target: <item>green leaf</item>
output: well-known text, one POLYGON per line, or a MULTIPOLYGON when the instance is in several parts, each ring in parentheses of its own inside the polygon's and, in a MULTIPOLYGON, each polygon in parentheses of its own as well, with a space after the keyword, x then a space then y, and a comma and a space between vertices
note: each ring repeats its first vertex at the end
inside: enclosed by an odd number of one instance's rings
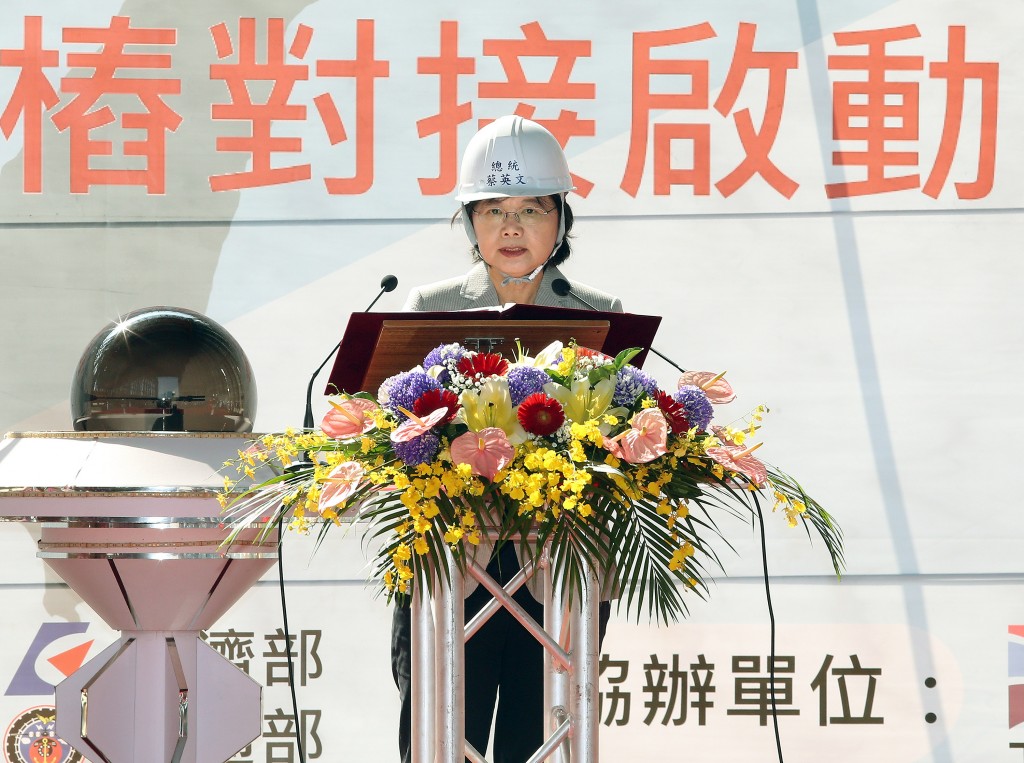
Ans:
POLYGON ((626 365, 635 357, 642 352, 642 348, 628 348, 619 352, 615 357, 612 364, 616 371, 620 370, 626 365))

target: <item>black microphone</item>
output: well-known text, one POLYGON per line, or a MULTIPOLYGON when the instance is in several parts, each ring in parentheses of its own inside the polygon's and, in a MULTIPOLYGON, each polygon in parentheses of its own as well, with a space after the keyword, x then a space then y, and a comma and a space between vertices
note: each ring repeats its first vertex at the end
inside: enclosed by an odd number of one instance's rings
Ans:
POLYGON ((391 292, 395 290, 398 284, 398 280, 396 276, 392 275, 387 275, 380 281, 380 290, 370 304, 365 308, 363 312, 368 312, 385 292, 391 292))
MULTIPOLYGON (((313 429, 314 423, 312 409, 312 389, 316 378, 327 363, 340 348, 341 341, 339 341, 312 375, 307 386, 305 411, 303 429, 313 429)), ((385 292, 390 292, 395 290, 398 284, 398 278, 393 275, 387 275, 380 281, 380 290, 373 300, 362 312, 368 312, 385 292)))
POLYGON ((572 291, 570 283, 565 278, 557 278, 552 282, 551 286, 556 295, 563 297, 572 295, 571 296, 590 309, 596 311, 601 311, 600 309, 580 296, 577 292, 572 291))
MULTIPOLYGON (((570 283, 565 278, 557 278, 551 283, 552 290, 559 296, 565 297, 570 295, 587 307, 596 311, 601 311, 596 306, 581 297, 579 294, 572 290, 570 283)), ((687 373, 684 369, 670 359, 652 347, 647 348, 656 355, 674 367, 682 373, 687 373)))

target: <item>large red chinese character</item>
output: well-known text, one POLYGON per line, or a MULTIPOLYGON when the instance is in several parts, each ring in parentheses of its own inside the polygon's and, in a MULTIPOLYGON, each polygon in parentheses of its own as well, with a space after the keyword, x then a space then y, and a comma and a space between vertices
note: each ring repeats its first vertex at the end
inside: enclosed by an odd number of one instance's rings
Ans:
POLYGON ((61 132, 70 128, 71 193, 86 193, 92 185, 142 185, 151 195, 165 192, 165 133, 175 131, 183 119, 163 102, 163 96, 180 94, 180 79, 126 76, 119 69, 166 70, 171 69, 171 56, 167 54, 125 51, 127 46, 168 46, 176 44, 176 30, 132 28, 128 17, 113 17, 108 28, 66 28, 63 33, 63 41, 100 46, 96 52, 68 53, 67 58, 68 67, 93 69, 92 77, 64 77, 61 82, 61 91, 76 94, 72 100, 52 118, 54 123, 61 132), (141 140, 124 140, 123 155, 145 157, 145 169, 99 169, 91 165, 91 157, 113 155, 113 141, 90 139, 93 130, 115 122, 117 118, 109 106, 94 108, 103 95, 121 96, 125 94, 136 95, 144 107, 143 111, 121 113, 120 125, 127 130, 142 130, 146 137, 141 140))
POLYGON ((922 190, 931 197, 937 198, 948 176, 957 146, 963 114, 965 83, 967 79, 981 80, 980 136, 977 179, 970 183, 954 183, 959 199, 976 199, 984 197, 991 191, 994 178, 998 97, 999 64, 994 62, 965 62, 965 27, 953 26, 948 29, 948 61, 930 64, 930 77, 947 80, 946 110, 938 153, 931 172, 922 190))
POLYGON ((895 28, 835 33, 836 44, 843 46, 867 45, 866 55, 829 55, 828 63, 829 70, 861 70, 867 78, 856 81, 840 81, 833 84, 833 139, 840 141, 855 141, 865 143, 864 151, 833 151, 833 163, 838 166, 860 166, 866 169, 866 180, 826 184, 826 193, 829 198, 874 194, 916 188, 919 184, 919 174, 891 176, 885 171, 892 166, 915 167, 918 161, 918 152, 890 150, 886 145, 892 141, 916 141, 918 137, 919 109, 919 84, 914 82, 888 80, 887 76, 890 71, 910 71, 924 69, 922 56, 891 55, 886 49, 887 43, 919 37, 917 26, 910 25, 895 28))
POLYGON ((42 69, 55 67, 59 64, 58 51, 42 48, 42 18, 36 15, 24 18, 24 48, 20 50, 12 49, 0 49, 0 66, 17 67, 21 70, 10 101, 0 117, 0 129, 9 140, 19 119, 23 115, 23 135, 24 151, 23 174, 23 189, 25 193, 39 193, 42 189, 42 117, 45 111, 57 104, 59 99, 54 89, 44 74, 42 69))
MULTIPOLYGON (((620 187, 633 197, 637 195, 646 161, 650 115, 655 110, 681 109, 707 110, 708 105, 708 60, 654 59, 651 54, 655 48, 694 42, 712 38, 717 35, 706 21, 698 25, 654 32, 637 32, 633 34, 632 117, 628 160, 620 187), (652 93, 652 79, 658 75, 682 75, 690 78, 690 93, 652 93)), ((691 184, 696 195, 708 195, 710 191, 710 129, 708 124, 660 123, 653 126, 654 152, 654 195, 668 195, 672 185, 691 184), (671 145, 673 140, 690 140, 693 146, 693 160, 691 169, 674 169, 671 165, 671 145)))
MULTIPOLYGON (((358 194, 366 192, 372 186, 374 177, 374 117, 375 103, 374 94, 376 78, 389 76, 389 62, 375 59, 374 40, 374 20, 360 19, 357 23, 356 59, 350 60, 317 60, 316 70, 317 76, 338 77, 349 77, 355 79, 356 108, 356 150, 355 175, 346 178, 328 177, 324 181, 330 194, 358 194)), ((335 145, 347 139, 343 122, 332 100, 325 94, 314 99, 326 127, 331 144, 335 145)))
POLYGON ((744 160, 730 173, 715 184, 722 195, 728 197, 746 183, 755 173, 760 175, 776 190, 787 198, 791 198, 799 185, 780 170, 770 159, 768 155, 778 134, 784 104, 788 70, 798 68, 798 56, 796 52, 754 52, 753 47, 756 25, 742 22, 739 26, 735 51, 725 82, 714 104, 715 109, 724 116, 734 107, 747 74, 752 69, 764 69, 768 71, 768 87, 764 114, 760 131, 755 130, 749 109, 743 109, 733 114, 738 134, 746 154, 744 160))
MULTIPOLYGON (((237 120, 251 122, 251 130, 248 136, 219 136, 216 141, 217 151, 245 153, 251 155, 251 169, 241 172, 210 176, 210 188, 216 192, 307 180, 312 176, 309 163, 278 168, 270 166, 273 153, 296 153, 302 150, 301 137, 276 137, 271 134, 274 121, 300 121, 306 118, 305 105, 288 104, 288 100, 297 81, 308 79, 309 65, 286 63, 284 19, 268 18, 266 41, 266 63, 257 63, 256 19, 240 17, 237 58, 234 63, 211 64, 209 77, 225 81, 231 103, 212 105, 211 114, 214 120, 237 120), (249 88, 249 81, 272 83, 265 102, 254 103, 249 88)), ((218 59, 226 59, 236 51, 225 23, 210 28, 218 59)), ((287 54, 301 60, 306 54, 312 35, 311 27, 299 24, 287 54)))
MULTIPOLYGON (((596 91, 595 83, 574 83, 569 80, 578 57, 590 57, 592 43, 588 40, 549 40, 538 22, 522 25, 524 40, 485 39, 483 43, 483 54, 498 57, 506 77, 505 82, 480 82, 477 94, 482 98, 538 99, 563 101, 569 99, 594 99, 596 91), (522 57, 555 58, 555 64, 547 81, 532 82, 527 79, 522 63, 522 57)), ((593 120, 579 118, 577 112, 562 109, 557 119, 535 121, 549 129, 564 149, 569 139, 574 136, 591 137, 595 135, 595 124, 593 120)), ((594 186, 592 182, 574 174, 572 178, 578 194, 586 198, 594 186)), ((535 106, 520 103, 515 113, 526 118, 534 118, 535 106)), ((480 120, 481 127, 491 120, 480 120)))
POLYGON ((448 194, 455 187, 457 175, 458 126, 472 118, 472 104, 458 101, 458 76, 475 73, 475 58, 458 56, 458 21, 441 21, 441 48, 438 57, 422 57, 417 59, 419 74, 433 74, 439 76, 439 113, 417 121, 418 134, 421 139, 431 135, 438 135, 440 144, 439 176, 435 178, 419 178, 420 191, 426 195, 448 194))

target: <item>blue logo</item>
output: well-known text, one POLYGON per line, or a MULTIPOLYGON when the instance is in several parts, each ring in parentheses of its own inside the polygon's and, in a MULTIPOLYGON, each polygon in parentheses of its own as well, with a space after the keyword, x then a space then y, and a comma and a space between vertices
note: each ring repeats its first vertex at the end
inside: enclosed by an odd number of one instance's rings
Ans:
MULTIPOLYGON (((6 696, 41 695, 52 696, 54 685, 40 677, 37 671, 36 664, 40 656, 55 642, 68 636, 85 633, 89 626, 88 622, 49 622, 42 623, 5 693, 6 696)), ((67 675, 81 665, 88 650, 90 643, 47 656, 59 671, 67 675)))

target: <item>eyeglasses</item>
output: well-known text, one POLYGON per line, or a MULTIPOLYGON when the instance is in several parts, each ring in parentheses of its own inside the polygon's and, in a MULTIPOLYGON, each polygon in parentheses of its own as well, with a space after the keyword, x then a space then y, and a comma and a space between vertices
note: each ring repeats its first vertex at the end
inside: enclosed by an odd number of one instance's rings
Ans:
POLYGON ((540 225, 548 215, 556 210, 545 210, 539 207, 527 206, 515 211, 506 211, 498 207, 475 208, 473 212, 481 222, 490 228, 497 228, 503 225, 509 216, 513 217, 517 223, 525 227, 530 227, 540 225))

